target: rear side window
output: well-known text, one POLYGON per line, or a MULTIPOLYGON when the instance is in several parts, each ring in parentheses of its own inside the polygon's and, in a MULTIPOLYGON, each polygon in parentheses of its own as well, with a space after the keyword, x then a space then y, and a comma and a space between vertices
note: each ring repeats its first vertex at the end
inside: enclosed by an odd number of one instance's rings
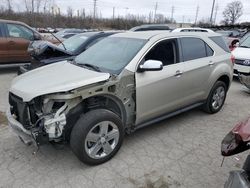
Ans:
POLYGON ((230 53, 230 50, 225 41, 221 36, 216 36, 212 37, 208 37, 219 46, 225 51, 230 53))
POLYGON ((213 51, 203 40, 196 38, 189 37, 185 38, 181 38, 181 42, 183 57, 184 61, 187 61, 201 58, 211 56, 213 55, 213 51))

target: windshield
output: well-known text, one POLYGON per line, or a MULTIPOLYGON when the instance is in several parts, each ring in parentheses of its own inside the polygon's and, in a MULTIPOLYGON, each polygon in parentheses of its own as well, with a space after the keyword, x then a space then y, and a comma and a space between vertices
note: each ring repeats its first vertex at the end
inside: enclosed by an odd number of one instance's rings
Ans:
POLYGON ((89 33, 81 34, 76 35, 69 38, 64 41, 63 42, 64 46, 61 44, 57 46, 63 50, 65 45, 66 50, 73 53, 77 51, 79 47, 85 43, 89 38, 95 34, 94 31, 93 33, 89 33))
POLYGON ((245 40, 241 42, 240 47, 245 47, 250 48, 250 36, 248 36, 245 40))
POLYGON ((114 74, 119 74, 126 65, 132 60, 139 50, 143 47, 146 42, 146 40, 138 39, 127 38, 115 37, 109 37, 111 38, 106 38, 94 45, 84 52, 78 56, 77 56, 75 60, 77 64, 88 64, 94 66, 99 67, 100 71, 108 72, 114 74))

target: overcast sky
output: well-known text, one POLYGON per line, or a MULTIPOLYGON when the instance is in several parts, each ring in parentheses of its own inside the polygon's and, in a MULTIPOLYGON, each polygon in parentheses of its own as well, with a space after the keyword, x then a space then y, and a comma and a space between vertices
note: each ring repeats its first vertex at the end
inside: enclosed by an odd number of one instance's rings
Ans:
MULTIPOLYGON (((157 13, 161 13, 168 17, 171 17, 171 10, 174 5, 174 19, 178 22, 183 22, 183 18, 185 22, 194 22, 197 8, 199 5, 198 20, 205 19, 210 17, 211 9, 213 0, 152 0, 97 0, 97 10, 98 14, 102 14, 103 17, 111 17, 113 7, 115 7, 115 16, 123 16, 129 13, 134 14, 144 14, 148 16, 150 11, 154 11, 155 4, 158 3, 157 13)), ((62 12, 66 14, 68 6, 72 8, 76 15, 76 11, 85 8, 86 14, 93 14, 93 0, 54 0, 55 4, 59 6, 62 12)), ((222 13, 225 7, 228 3, 232 2, 232 0, 216 0, 215 7, 218 5, 218 9, 216 19, 216 23, 219 23, 223 18, 222 13)), ((246 21, 250 21, 250 0, 240 0, 243 4, 243 15, 239 21, 241 22, 246 21)), ((21 9, 23 8, 20 2, 17 6, 21 9)), ((19 2, 24 0, 13 0, 19 2)))

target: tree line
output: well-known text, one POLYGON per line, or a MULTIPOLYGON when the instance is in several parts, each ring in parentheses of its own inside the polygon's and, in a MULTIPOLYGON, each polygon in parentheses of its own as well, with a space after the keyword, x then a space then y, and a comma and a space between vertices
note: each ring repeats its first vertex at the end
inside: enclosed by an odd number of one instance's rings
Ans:
MULTIPOLYGON (((24 3, 25 11, 20 11, 14 10, 13 6, 14 2, 13 0, 5 0, 5 6, 0 6, 0 18, 4 19, 8 19, 20 21, 27 23, 33 27, 40 28, 52 27, 53 28, 85 28, 114 29, 128 29, 135 26, 143 24, 156 23, 176 23, 173 19, 168 18, 162 14, 155 14, 151 12, 147 15, 138 15, 128 14, 124 16, 114 16, 114 14, 112 18, 102 18, 102 15, 96 15, 86 14, 84 7, 80 10, 75 11, 70 7, 67 8, 66 14, 62 14, 60 8, 56 5, 55 0, 19 0, 24 3)), ((225 25, 235 25, 243 13, 243 6, 240 0, 236 0, 227 4, 222 14, 223 18, 224 19, 220 22, 225 25)), ((201 19, 196 26, 211 26, 209 19, 201 19)))

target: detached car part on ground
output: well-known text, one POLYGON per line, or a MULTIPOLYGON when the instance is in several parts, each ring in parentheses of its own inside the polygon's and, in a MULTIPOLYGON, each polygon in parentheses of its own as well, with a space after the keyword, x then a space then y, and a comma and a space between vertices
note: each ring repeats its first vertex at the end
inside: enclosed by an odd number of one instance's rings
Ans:
POLYGON ((35 142, 38 146, 51 142, 69 142, 73 151, 80 160, 88 164, 96 165, 105 162, 114 156, 121 146, 125 132, 130 133, 140 128, 193 108, 200 106, 208 113, 216 113, 222 108, 233 76, 233 65, 230 61, 230 54, 221 47, 226 45, 220 35, 213 33, 208 34, 198 33, 168 33, 167 32, 132 32, 116 34, 106 38, 91 47, 70 63, 64 62, 49 65, 28 72, 14 79, 10 89, 9 99, 10 107, 7 116, 10 125, 17 133, 25 143, 35 142), (225 44, 215 43, 219 41, 225 44), (222 40, 214 40, 220 38, 222 40))
MULTIPOLYGON (((249 149, 250 149, 250 117, 248 120, 241 122, 234 127, 225 137, 222 142, 221 148, 221 152, 223 156, 231 156, 245 151, 249 149)), ((250 156, 249 154, 243 166, 242 170, 236 171, 231 171, 228 180, 225 184, 224 188, 249 188, 250 186, 250 156)))
POLYGON ((250 36, 247 36, 244 40, 239 43, 237 48, 235 48, 232 52, 233 57, 234 55, 235 61, 234 70, 234 74, 238 76, 240 81, 244 85, 249 89, 250 89, 250 36))
POLYGON ((108 36, 118 33, 118 31, 108 31, 104 32, 88 32, 76 35, 64 41, 60 44, 58 46, 46 41, 35 41, 31 43, 30 44, 28 50, 29 53, 32 58, 31 64, 22 66, 20 66, 19 74, 21 74, 33 69, 46 65, 53 63, 59 62, 65 60, 72 60, 78 55, 83 52, 91 46, 108 36))

